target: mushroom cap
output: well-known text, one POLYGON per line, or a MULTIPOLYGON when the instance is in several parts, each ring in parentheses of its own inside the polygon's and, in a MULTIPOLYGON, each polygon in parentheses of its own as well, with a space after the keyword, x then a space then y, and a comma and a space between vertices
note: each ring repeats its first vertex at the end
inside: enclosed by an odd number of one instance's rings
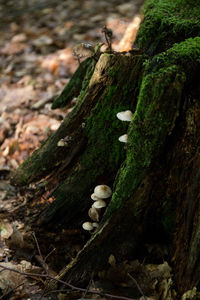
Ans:
POLYGON ((66 146, 66 141, 65 143, 64 139, 60 139, 57 144, 58 147, 62 147, 66 146))
POLYGON ((120 142, 127 143, 128 141, 128 135, 126 134, 123 135, 118 138, 118 139, 120 142))
POLYGON ((94 192, 94 193, 96 196, 97 197, 101 199, 105 199, 110 197, 112 195, 112 191, 110 187, 106 185, 99 185, 95 187, 94 192))
POLYGON ((92 195, 91 193, 91 198, 93 201, 97 201, 101 199, 95 195, 97 194, 94 193, 92 195))
POLYGON ((99 214, 97 210, 93 205, 89 210, 88 213, 89 216, 93 221, 98 222, 99 220, 99 214))
POLYGON ((106 206, 106 202, 103 200, 97 200, 99 201, 95 201, 93 205, 94 208, 98 209, 102 208, 106 206))
POLYGON ((84 222, 82 225, 82 227, 84 230, 91 231, 93 228, 93 224, 90 222, 84 222))
POLYGON ((92 223, 93 227, 97 227, 95 228, 99 227, 99 224, 97 222, 94 222, 92 223))
POLYGON ((123 111, 116 114, 118 115, 116 115, 119 120, 124 121, 130 122, 131 121, 133 117, 133 113, 129 110, 125 110, 127 111, 123 111))

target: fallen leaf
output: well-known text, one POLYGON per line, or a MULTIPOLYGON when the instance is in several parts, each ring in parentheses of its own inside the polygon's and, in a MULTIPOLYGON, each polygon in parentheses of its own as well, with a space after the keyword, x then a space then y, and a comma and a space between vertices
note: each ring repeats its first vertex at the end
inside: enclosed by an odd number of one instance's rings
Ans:
MULTIPOLYGON (((2 270, 2 268, 0 268, 0 287, 4 293, 7 293, 22 283, 25 279, 25 277, 24 276, 9 270, 2 270)), ((1 265, 5 267, 11 268, 16 270, 21 271, 21 266, 19 265, 14 265, 14 264, 10 262, 6 263, 2 262, 1 265)))
POLYGON ((12 235, 13 231, 12 225, 9 223, 2 223, 1 221, 0 226, 0 232, 1 238, 6 239, 7 239, 12 235))

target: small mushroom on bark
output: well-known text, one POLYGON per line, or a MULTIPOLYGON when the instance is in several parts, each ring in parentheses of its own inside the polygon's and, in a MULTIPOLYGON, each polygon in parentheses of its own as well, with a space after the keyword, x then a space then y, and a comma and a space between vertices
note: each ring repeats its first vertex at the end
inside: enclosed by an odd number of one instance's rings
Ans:
POLYGON ((123 135, 118 138, 118 139, 120 142, 127 143, 128 141, 128 135, 126 134, 123 135))
POLYGON ((60 139, 57 144, 58 147, 64 147, 68 145, 68 144, 64 139, 60 139))
POLYGON ((91 206, 97 209, 102 209, 100 208, 106 207, 106 202, 105 201, 101 199, 102 200, 95 201, 93 205, 91 206))
POLYGON ((91 193, 91 198, 93 201, 97 201, 101 199, 95 195, 97 194, 94 193, 92 195, 91 193))
POLYGON ((93 226, 91 222, 85 222, 82 224, 82 228, 87 231, 89 231, 93 230, 93 226))
POLYGON ((133 117, 133 113, 129 110, 125 110, 127 111, 123 111, 116 114, 118 115, 116 115, 119 120, 124 121, 130 122, 131 121, 133 117))
POLYGON ((94 193, 96 196, 97 197, 101 199, 105 199, 110 197, 112 195, 112 191, 110 187, 106 185, 99 185, 95 187, 94 192, 94 193))
POLYGON ((89 216, 93 221, 98 222, 99 220, 99 214, 96 208, 92 206, 89 210, 88 213, 89 216))

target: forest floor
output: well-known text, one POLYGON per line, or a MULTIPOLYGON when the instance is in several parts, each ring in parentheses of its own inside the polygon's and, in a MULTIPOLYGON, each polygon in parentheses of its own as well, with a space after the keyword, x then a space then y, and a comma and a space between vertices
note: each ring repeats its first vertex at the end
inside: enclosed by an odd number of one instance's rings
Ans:
MULTIPOLYGON (((134 39, 139 23, 139 18, 133 18, 141 4, 140 0, 127 2, 122 0, 98 1, 93 0, 81 1, 32 0, 6 1, 1 0, 0 6, 0 148, 0 264, 7 268, 15 269, 22 274, 8 270, 0 271, 0 299, 60 299, 109 299, 102 293, 107 292, 117 295, 128 295, 131 300, 131 291, 129 283, 134 281, 133 277, 128 280, 124 273, 134 269, 143 284, 143 290, 148 294, 155 284, 155 280, 150 283, 146 271, 138 261, 121 263, 116 266, 115 258, 111 255, 109 259, 111 269, 98 275, 100 279, 95 282, 91 276, 90 290, 95 290, 103 295, 98 295, 62 287, 65 291, 60 290, 50 294, 44 292, 44 278, 39 275, 46 274, 55 277, 57 272, 72 259, 83 246, 88 237, 83 233, 82 229, 64 230, 58 234, 54 232, 45 232, 36 226, 36 233, 35 235, 29 221, 37 214, 41 206, 47 202, 48 191, 42 195, 37 193, 36 185, 31 185, 23 189, 12 186, 9 181, 12 172, 52 133, 56 131, 63 119, 73 107, 67 110, 51 110, 52 101, 62 90, 79 64, 72 55, 73 46, 81 42, 87 42, 93 45, 105 41, 101 31, 104 25, 113 30, 113 49, 117 51, 128 50, 134 39), (24 276, 23 272, 39 274, 35 277, 24 276), (125 32, 129 31, 131 23, 131 35, 123 39, 125 32)), ((166 295, 147 299, 173 299, 168 295, 170 284, 170 269, 166 262, 156 269, 154 268, 154 280, 156 277, 155 272, 163 278, 167 278, 165 290, 166 295)), ((137 299, 145 299, 139 290, 137 299)), ((158 296, 162 292, 158 291, 158 296)))

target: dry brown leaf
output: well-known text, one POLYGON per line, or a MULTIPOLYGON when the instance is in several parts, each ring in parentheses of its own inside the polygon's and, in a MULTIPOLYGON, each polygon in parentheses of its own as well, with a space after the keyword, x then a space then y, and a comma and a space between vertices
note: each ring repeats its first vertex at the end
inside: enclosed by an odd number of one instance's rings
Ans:
POLYGON ((11 224, 7 222, 0 222, 0 234, 1 238, 6 239, 7 239, 11 236, 13 232, 13 228, 11 224))
POLYGON ((7 43, 6 43, 4 47, 1 50, 0 48, 0 53, 6 55, 14 55, 19 53, 25 50, 27 46, 27 45, 23 43, 9 42, 7 43))
MULTIPOLYGON (((22 283, 25 279, 25 277, 24 276, 9 270, 3 270, 2 272, 2 268, 0 268, 1 272, 0 273, 0 287, 4 293, 6 293, 10 291, 22 283)), ((5 267, 11 268, 16 270, 21 271, 21 266, 19 265, 14 265, 14 264, 10 262, 6 263, 2 262, 1 265, 5 267)))

